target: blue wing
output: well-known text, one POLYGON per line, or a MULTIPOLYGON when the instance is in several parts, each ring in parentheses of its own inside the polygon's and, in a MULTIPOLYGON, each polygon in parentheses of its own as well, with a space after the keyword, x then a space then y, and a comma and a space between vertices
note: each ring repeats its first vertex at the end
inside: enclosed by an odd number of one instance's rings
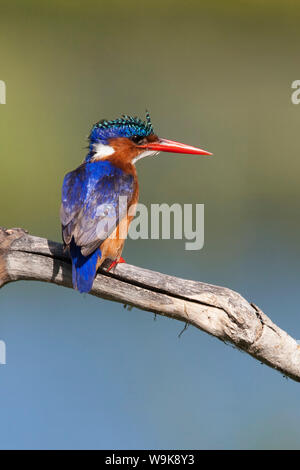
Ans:
POLYGON ((72 238, 78 248, 80 246, 82 255, 87 256, 97 249, 102 242, 111 234, 122 218, 126 215, 128 204, 132 197, 134 190, 134 179, 132 175, 124 173, 121 169, 117 168, 108 161, 97 161, 83 164, 75 170, 66 175, 63 183, 62 194, 62 202, 60 216, 61 218, 63 238, 66 245, 70 245, 72 238), (119 205, 121 195, 123 196, 119 205))

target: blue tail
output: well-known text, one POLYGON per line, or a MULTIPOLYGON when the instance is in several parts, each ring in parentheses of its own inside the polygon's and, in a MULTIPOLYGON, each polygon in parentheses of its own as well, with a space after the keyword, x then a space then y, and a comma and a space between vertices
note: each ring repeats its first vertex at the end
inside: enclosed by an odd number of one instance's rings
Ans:
POLYGON ((81 253, 81 248, 76 245, 73 238, 70 245, 70 253, 72 261, 72 277, 73 287, 82 293, 88 293, 92 288, 93 282, 96 275, 96 266, 98 258, 101 254, 100 248, 98 249, 85 258, 81 253))

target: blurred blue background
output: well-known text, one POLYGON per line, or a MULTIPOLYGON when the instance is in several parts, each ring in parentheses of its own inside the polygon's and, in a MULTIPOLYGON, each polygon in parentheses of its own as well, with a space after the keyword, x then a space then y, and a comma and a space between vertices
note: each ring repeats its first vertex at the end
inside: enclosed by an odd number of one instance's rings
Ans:
MULTIPOLYGON (((260 306, 278 325, 300 340, 299 289, 299 235, 300 107, 291 103, 291 82, 299 78, 299 6, 295 2, 263 1, 151 1, 151 5, 135 1, 58 1, 14 0, 1 5, 0 30, 0 79, 7 83, 7 105, 0 105, 1 187, 1 227, 22 226, 37 235, 60 241, 59 206, 63 175, 83 161, 90 125, 101 118, 116 118, 122 113, 144 115, 145 107, 150 110, 154 127, 159 135, 213 151, 213 159, 165 155, 137 163, 141 188, 140 201, 146 204, 166 202, 205 203, 205 247, 200 251, 184 251, 184 241, 127 240, 123 256, 129 263, 182 277, 228 286, 260 306)), ((183 324, 134 309, 129 312, 119 305, 52 285, 30 282, 6 285, 0 292, 0 339, 7 343, 7 364, 0 366, 0 449, 58 448, 181 449, 300 448, 300 418, 299 385, 236 350, 191 327, 178 339, 183 324)))

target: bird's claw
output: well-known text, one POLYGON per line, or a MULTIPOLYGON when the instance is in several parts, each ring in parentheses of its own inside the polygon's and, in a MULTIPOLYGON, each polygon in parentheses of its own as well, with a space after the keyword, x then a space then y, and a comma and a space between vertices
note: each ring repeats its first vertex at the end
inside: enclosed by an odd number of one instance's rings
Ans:
POLYGON ((107 272, 108 272, 118 264, 121 263, 125 263, 127 262, 123 259, 125 258, 120 257, 119 260, 117 260, 113 261, 109 267, 107 268, 107 272))

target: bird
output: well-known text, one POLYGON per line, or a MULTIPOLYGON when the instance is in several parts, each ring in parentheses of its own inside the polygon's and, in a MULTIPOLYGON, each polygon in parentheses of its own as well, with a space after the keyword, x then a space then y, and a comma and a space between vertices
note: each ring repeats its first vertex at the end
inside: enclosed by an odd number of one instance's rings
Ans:
POLYGON ((136 168, 136 162, 145 157, 154 156, 161 152, 204 155, 212 155, 211 153, 199 148, 158 137, 153 128, 149 112, 146 110, 146 120, 124 114, 119 118, 111 120, 101 120, 93 125, 89 137, 88 153, 80 166, 65 175, 63 182, 62 189, 60 216, 64 249, 68 250, 72 264, 72 287, 82 293, 90 293, 98 269, 109 263, 108 271, 118 264, 126 261, 121 256, 129 226, 134 216, 139 194, 139 187, 136 168), (123 204, 119 203, 122 198, 123 204))

